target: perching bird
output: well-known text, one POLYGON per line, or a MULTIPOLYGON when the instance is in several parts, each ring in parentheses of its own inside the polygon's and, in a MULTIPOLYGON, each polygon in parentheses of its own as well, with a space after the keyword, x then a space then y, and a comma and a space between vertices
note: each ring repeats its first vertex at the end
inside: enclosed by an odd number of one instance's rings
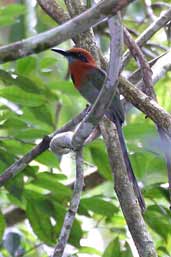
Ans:
MULTIPOLYGON (((80 48, 73 48, 67 51, 59 49, 51 49, 54 51, 62 55, 67 58, 69 65, 69 71, 73 82, 76 88, 85 99, 90 103, 94 103, 103 85, 106 75, 105 71, 97 67, 96 63, 93 57, 87 50, 80 48)), ((122 130, 122 125, 124 121, 124 113, 122 105, 118 92, 114 97, 110 106, 106 114, 116 125, 122 150, 125 163, 127 170, 128 176, 133 185, 134 190, 138 199, 138 201, 142 211, 144 211, 145 207, 145 203, 140 190, 130 162, 122 130)))

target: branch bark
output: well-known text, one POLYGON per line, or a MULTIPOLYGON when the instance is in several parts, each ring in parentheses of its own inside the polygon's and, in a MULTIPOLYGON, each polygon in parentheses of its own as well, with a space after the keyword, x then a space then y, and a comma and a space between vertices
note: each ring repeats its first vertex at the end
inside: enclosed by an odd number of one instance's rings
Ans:
POLYGON ((7 45, 7 46, 0 47, 0 55, 1 63, 9 61, 18 59, 25 56, 35 53, 38 53, 49 48, 57 45, 70 38, 74 37, 80 33, 85 31, 111 14, 115 15, 118 11, 125 7, 130 3, 135 0, 110 0, 106 1, 102 0, 96 5, 79 15, 71 20, 67 22, 62 25, 45 32, 39 34, 33 37, 7 45))
MULTIPOLYGON (((136 40, 135 42, 141 47, 143 45, 160 29, 169 21, 171 20, 171 8, 169 8, 166 12, 162 13, 160 17, 153 22, 136 40)), ((123 66, 127 64, 128 60, 129 60, 130 54, 129 50, 128 50, 124 53, 123 58, 123 66)))
POLYGON ((151 238, 148 232, 138 204, 131 184, 128 178, 126 169, 121 151, 121 148, 116 128, 112 122, 105 118, 104 118, 100 126, 102 134, 106 144, 111 166, 115 184, 115 190, 119 200, 123 213, 132 236, 140 256, 141 257, 158 257, 156 252, 151 238))
POLYGON ((110 61, 109 68, 106 80, 104 82, 103 87, 100 92, 96 100, 91 109, 90 113, 87 115, 78 128, 78 129, 73 137, 72 144, 74 149, 79 149, 83 144, 87 137, 91 134, 92 130, 96 127, 108 108, 113 98, 116 93, 118 84, 118 79, 120 70, 122 46, 123 35, 122 26, 120 25, 119 18, 118 16, 114 17, 111 17, 108 22, 112 35, 115 34, 115 37, 112 36, 111 44, 110 49, 110 61))
POLYGON ((56 131, 51 135, 47 136, 36 146, 29 152, 22 157, 5 170, 0 177, 0 187, 4 185, 6 181, 13 177, 24 169, 28 164, 30 162, 36 158, 36 157, 49 148, 49 145, 52 138, 59 133, 60 133, 73 129, 83 118, 87 112, 87 109, 86 109, 83 111, 74 118, 69 122, 61 128, 56 131))
POLYGON ((52 257, 62 257, 63 255, 64 250, 67 243, 75 216, 77 212, 80 201, 81 194, 83 187, 84 181, 83 170, 83 166, 82 151, 80 148, 80 150, 76 152, 76 180, 75 182, 73 196, 71 200, 69 209, 65 216, 63 226, 61 230, 61 231, 58 242, 56 246, 52 257))
POLYGON ((52 0, 37 0, 38 3, 45 12, 53 19, 58 23, 61 24, 69 20, 70 18, 69 14, 66 12, 64 10, 56 1, 52 0))
MULTIPOLYGON (((125 40, 127 44, 130 51, 140 65, 141 71, 142 71, 143 85, 143 92, 147 94, 150 97, 157 102, 157 99, 152 82, 152 71, 147 61, 143 55, 140 48, 139 47, 132 38, 127 30, 126 29, 124 30, 125 34, 125 40)), ((169 186, 170 206, 171 204, 171 164, 170 151, 167 150, 170 148, 164 147, 164 154, 167 166, 167 169, 169 186)), ((160 139, 162 144, 169 147, 169 139, 165 133, 165 132, 158 123, 156 125, 160 139)))
POLYGON ((124 96, 126 100, 130 102, 136 107, 140 110, 145 113, 146 116, 150 118, 164 130, 167 135, 171 136, 171 115, 163 108, 158 104, 150 97, 145 94, 131 83, 122 77, 120 77, 119 84, 120 93, 124 96))

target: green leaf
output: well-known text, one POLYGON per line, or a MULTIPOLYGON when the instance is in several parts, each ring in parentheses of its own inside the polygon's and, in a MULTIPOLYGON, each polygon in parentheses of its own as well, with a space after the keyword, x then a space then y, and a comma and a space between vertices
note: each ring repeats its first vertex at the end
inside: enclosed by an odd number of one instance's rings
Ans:
POLYGON ((8 181, 5 186, 6 188, 9 192, 9 193, 18 199, 21 200, 22 194, 24 187, 23 174, 21 173, 17 175, 13 178, 8 181))
POLYGON ((46 210, 50 210, 52 207, 49 201, 38 199, 37 200, 33 199, 29 199, 27 202, 26 211, 27 216, 34 232, 38 237, 39 239, 49 245, 51 245, 56 242, 55 241, 53 229, 52 223, 51 225, 50 215, 47 214, 46 210))
POLYGON ((56 155, 55 157, 55 154, 48 150, 44 152, 35 159, 37 161, 49 167, 50 168, 59 168, 59 157, 58 159, 56 155))
POLYGON ((109 160, 107 154, 105 150, 105 146, 103 141, 101 140, 96 140, 96 142, 92 143, 89 147, 92 157, 93 160, 95 164, 98 168, 99 173, 105 178, 109 180, 112 180, 112 174, 111 169, 109 164, 109 160))
POLYGON ((109 243, 109 244, 105 250, 102 256, 103 257, 121 257, 120 243, 118 238, 115 239, 109 243))
POLYGON ((35 71, 36 69, 36 57, 34 56, 30 56, 17 60, 17 72, 22 75, 29 75, 30 73, 35 71))
POLYGON ((160 158, 160 156, 152 154, 151 152, 147 152, 141 151, 142 152, 137 152, 131 155, 130 156, 132 165, 136 175, 143 180, 143 182, 146 186, 150 184, 155 184, 153 183, 161 182, 165 183, 167 180, 166 173, 165 171, 166 167, 164 162, 163 159, 160 158), (142 164, 143 162, 143 166, 142 164))
POLYGON ((45 57, 41 59, 40 60, 40 67, 41 69, 45 69, 48 68, 49 70, 49 67, 57 63, 55 62, 57 61, 56 58, 52 57, 45 57))
POLYGON ((24 90, 24 91, 36 94, 42 94, 44 89, 42 86, 43 85, 39 86, 39 84, 34 82, 34 81, 26 77, 19 75, 15 73, 10 73, 6 71, 2 70, 0 70, 0 78, 6 87, 7 86, 16 86, 24 90))
POLYGON ((25 13, 26 9, 24 5, 20 4, 10 4, 4 7, 0 8, 0 15, 8 15, 8 17, 12 16, 15 17, 25 13))
POLYGON ((8 152, 9 153, 11 152, 12 154, 19 155, 23 155, 33 148, 33 145, 25 144, 22 143, 24 142, 20 142, 15 140, 3 140, 5 141, 1 142, 1 144, 8 152))
POLYGON ((15 21, 13 17, 6 16, 4 15, 5 16, 0 16, 0 26, 7 26, 12 25, 15 21))
POLYGON ((42 139, 46 134, 47 136, 47 131, 39 129, 33 128, 24 128, 24 129, 16 131, 13 131, 13 133, 15 137, 15 138, 19 139, 24 140, 32 141, 36 139, 42 139))
POLYGON ((15 103, 20 104, 25 106, 34 107, 42 105, 46 103, 46 98, 45 100, 44 96, 31 93, 27 93, 23 90, 15 86, 11 87, 5 88, 1 88, 0 91, 0 95, 5 98, 15 103))
POLYGON ((143 194, 144 196, 149 198, 150 199, 166 199, 169 203, 169 190, 167 188, 163 188, 160 183, 157 183, 147 186, 146 185, 143 189, 143 194))
MULTIPOLYGON (((36 125, 36 122, 38 127, 39 123, 37 122, 40 122, 40 126, 44 125, 43 126, 46 128, 47 127, 49 126, 50 127, 51 125, 51 131, 53 127, 54 129, 54 124, 51 111, 49 107, 49 105, 42 105, 44 106, 34 107, 30 107, 29 110, 24 109, 24 113, 27 120, 29 120, 35 123, 36 125), (31 114, 29 116, 29 112, 30 110, 31 114), (42 124, 43 122, 44 124, 42 124)), ((49 134, 51 132, 50 130, 49 134)))
POLYGON ((165 240, 165 242, 167 241, 170 234, 171 228, 171 222, 170 211, 163 206, 162 205, 156 206, 158 205, 152 205, 147 208, 147 209, 144 216, 147 223, 153 230, 165 240))
POLYGON ((58 201, 62 201, 65 199, 69 199, 71 196, 71 189, 68 187, 59 182, 58 181, 58 174, 56 174, 45 172, 41 172, 43 173, 39 173, 35 179, 30 183, 33 184, 42 188, 47 189, 52 192, 54 193, 56 199, 60 200, 58 201))
POLYGON ((103 257, 131 257, 133 256, 129 245, 126 241, 124 247, 120 244, 119 238, 118 237, 116 238, 112 241, 109 244, 105 250, 102 256, 103 257))
POLYGON ((79 253, 88 254, 95 255, 93 254, 101 256, 101 252, 94 248, 90 247, 88 247, 84 246, 83 248, 82 246, 80 250, 79 248, 79 253))
POLYGON ((71 96, 71 95, 74 96, 78 96, 80 99, 80 95, 79 93, 74 87, 72 82, 70 81, 60 80, 62 81, 55 81, 50 83, 49 86, 52 90, 53 89, 57 90, 64 94, 71 96))
POLYGON ((148 122, 144 119, 140 120, 139 118, 138 121, 131 123, 130 123, 123 127, 123 129, 126 140, 131 140, 131 144, 133 140, 139 140, 150 135, 154 135, 153 136, 156 134, 156 130, 155 126, 151 123, 148 122))
POLYGON ((5 168, 9 166, 14 162, 15 158, 16 157, 12 154, 6 151, 8 150, 4 149, 4 147, 0 147, 0 161, 2 165, 0 165, 0 174, 4 169, 5 168))
POLYGON ((2 213, 1 212, 0 210, 0 243, 2 240, 5 229, 6 225, 5 219, 2 213))
POLYGON ((95 197, 86 198, 82 199, 80 205, 81 205, 88 210, 93 211, 95 213, 105 216, 110 217, 118 212, 119 210, 116 206, 111 203, 111 202, 103 200, 102 198, 97 197, 93 196, 95 197))

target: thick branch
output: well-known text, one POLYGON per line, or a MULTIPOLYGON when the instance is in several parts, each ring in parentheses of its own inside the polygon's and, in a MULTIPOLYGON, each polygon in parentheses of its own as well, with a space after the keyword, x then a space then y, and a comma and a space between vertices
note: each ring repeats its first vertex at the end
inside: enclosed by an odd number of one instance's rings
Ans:
POLYGON ((112 122, 107 119, 103 119, 105 120, 101 123, 101 129, 107 148, 113 175, 115 183, 115 190, 117 194, 120 204, 128 226, 136 246, 139 253, 140 257, 156 257, 157 255, 151 238, 147 231, 144 220, 141 214, 141 211, 138 204, 134 193, 133 188, 128 178, 126 169, 121 151, 121 148, 116 128, 112 122))
MULTIPOLYGON (((97 50, 96 41, 93 30, 94 29, 90 28, 88 30, 78 35, 77 36, 74 40, 74 43, 75 41, 77 47, 81 47, 87 49, 94 57, 97 63, 100 65, 99 57, 98 54, 97 50)), ((84 5, 83 5, 82 1, 78 0, 65 0, 65 3, 67 7, 68 11, 72 18, 86 10, 86 6, 84 5)))
POLYGON ((120 91, 127 101, 131 102, 133 105, 146 114, 146 116, 150 118, 164 130, 167 135, 171 136, 171 115, 163 108, 158 104, 150 97, 145 94, 140 90, 128 81, 126 80, 122 77, 120 77, 120 81, 119 86, 120 91))
POLYGON ((66 40, 76 36, 81 32, 85 31, 111 14, 116 14, 120 10, 128 5, 129 3, 135 0, 112 0, 104 1, 104 0, 99 2, 96 6, 94 6, 78 16, 67 22, 62 25, 45 32, 39 34, 33 37, 16 42, 0 48, 0 58, 1 62, 5 62, 17 59, 31 54, 40 52, 61 43, 66 40))
POLYGON ((62 7, 60 7, 60 5, 54 0, 37 0, 37 1, 43 10, 52 18, 58 23, 61 24, 69 20, 70 18, 70 17, 67 12, 64 11, 62 7))

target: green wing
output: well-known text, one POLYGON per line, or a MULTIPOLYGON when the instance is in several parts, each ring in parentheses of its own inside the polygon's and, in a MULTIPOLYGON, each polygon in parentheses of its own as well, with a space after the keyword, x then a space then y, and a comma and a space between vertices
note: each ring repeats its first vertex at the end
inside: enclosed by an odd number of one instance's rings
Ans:
MULTIPOLYGON (((115 121, 118 118, 121 123, 125 122, 124 121, 124 113, 123 106, 120 99, 120 94, 117 92, 115 96, 114 96, 110 107, 109 108, 109 115, 113 117, 111 118, 115 121)), ((103 83, 106 77, 106 72, 99 68, 98 67, 95 71, 93 68, 93 72, 88 74, 90 82, 91 81, 93 81, 93 86, 100 91, 103 85, 103 83)))

